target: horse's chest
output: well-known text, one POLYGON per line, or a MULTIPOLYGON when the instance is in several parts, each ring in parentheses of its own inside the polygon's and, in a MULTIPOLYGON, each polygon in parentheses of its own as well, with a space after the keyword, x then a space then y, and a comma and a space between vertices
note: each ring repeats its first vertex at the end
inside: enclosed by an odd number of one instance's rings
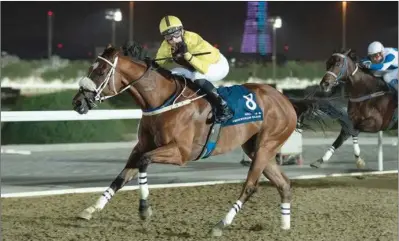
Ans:
POLYGON ((154 144, 159 147, 165 145, 169 143, 174 139, 175 125, 169 125, 166 123, 155 123, 151 126, 150 131, 151 135, 153 139, 154 144))
POLYGON ((162 129, 156 129, 152 130, 152 135, 154 144, 159 147, 160 146, 162 146, 168 143, 170 139, 170 135, 167 133, 162 129))

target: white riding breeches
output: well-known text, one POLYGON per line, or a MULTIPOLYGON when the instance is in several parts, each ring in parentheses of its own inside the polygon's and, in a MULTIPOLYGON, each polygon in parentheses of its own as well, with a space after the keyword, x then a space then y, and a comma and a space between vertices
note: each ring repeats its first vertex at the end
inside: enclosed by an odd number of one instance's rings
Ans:
POLYGON ((174 68, 170 71, 174 74, 182 75, 187 78, 191 79, 193 81, 199 79, 205 79, 212 82, 215 81, 219 81, 226 77, 229 72, 229 64, 226 58, 221 54, 220 53, 220 58, 218 62, 209 66, 207 73, 203 74, 197 71, 193 72, 185 68, 180 67, 174 68))
POLYGON ((398 88, 398 69, 396 69, 389 71, 390 72, 384 74, 383 77, 384 80, 387 84, 396 89, 397 92, 398 88))

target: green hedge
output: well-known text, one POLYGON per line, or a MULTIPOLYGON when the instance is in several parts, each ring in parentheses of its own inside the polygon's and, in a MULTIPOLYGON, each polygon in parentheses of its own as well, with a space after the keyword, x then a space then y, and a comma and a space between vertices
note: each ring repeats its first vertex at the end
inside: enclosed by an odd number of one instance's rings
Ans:
POLYGON ((41 73, 40 77, 44 80, 47 81, 51 81, 55 79, 67 80, 71 80, 76 79, 82 76, 85 76, 90 66, 90 63, 86 61, 71 61, 69 64, 63 67, 54 69, 50 69, 41 73))
POLYGON ((27 61, 23 60, 13 63, 7 64, 1 68, 1 81, 5 78, 14 79, 18 79, 32 77, 42 78, 45 81, 51 82, 57 79, 64 81, 74 81, 87 73, 91 63, 87 61, 78 60, 76 61, 68 61, 62 60, 67 64, 60 64, 53 67, 48 60, 41 60, 27 61))
POLYGON ((46 64, 44 61, 18 61, 20 62, 11 63, 1 68, 1 78, 2 80, 5 76, 11 79, 24 78, 31 77, 29 76, 34 76, 37 69, 46 64))
MULTIPOLYGON (((109 120, 87 121, 60 121, 38 122, 19 122, 5 123, 2 127, 2 133, 1 138, 2 144, 39 144, 62 143, 99 142, 125 141, 135 139, 136 128, 139 120, 134 119, 132 120, 109 120)), ((14 111, 43 110, 72 110, 72 99, 76 92, 74 91, 65 91, 61 92, 30 97, 20 97, 15 106, 11 109, 14 111)), ((99 109, 137 108, 134 103, 131 97, 125 95, 120 97, 116 97, 111 101, 104 102, 99 105, 99 109)))
MULTIPOLYGON (((73 81, 85 75, 91 63, 88 61, 67 61, 66 66, 61 65, 58 67, 50 66, 49 62, 45 60, 38 61, 20 61, 16 63, 11 63, 1 68, 1 79, 7 77, 11 79, 24 78, 34 76, 41 78, 45 81, 52 81, 55 79, 60 79, 63 81, 73 81)), ((288 77, 294 77, 304 79, 313 79, 322 77, 325 71, 325 64, 322 62, 302 62, 288 61, 285 65, 277 66, 276 73, 277 80, 288 77)), ((250 64, 246 67, 238 68, 231 67, 229 75, 224 79, 229 80, 235 80, 241 82, 245 82, 248 78, 250 73, 259 78, 266 79, 272 78, 272 66, 271 62, 266 64, 250 64)), ((176 65, 168 65, 169 68, 176 65)))

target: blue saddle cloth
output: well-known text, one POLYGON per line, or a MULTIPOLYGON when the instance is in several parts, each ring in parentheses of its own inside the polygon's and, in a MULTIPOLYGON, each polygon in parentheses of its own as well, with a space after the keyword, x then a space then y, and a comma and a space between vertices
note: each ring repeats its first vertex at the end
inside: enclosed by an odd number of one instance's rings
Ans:
POLYGON ((235 85, 228 87, 219 87, 217 90, 218 94, 226 101, 228 106, 234 113, 234 117, 221 125, 223 126, 228 126, 246 123, 258 121, 263 121, 263 113, 256 101, 256 95, 245 87, 240 85, 235 85))

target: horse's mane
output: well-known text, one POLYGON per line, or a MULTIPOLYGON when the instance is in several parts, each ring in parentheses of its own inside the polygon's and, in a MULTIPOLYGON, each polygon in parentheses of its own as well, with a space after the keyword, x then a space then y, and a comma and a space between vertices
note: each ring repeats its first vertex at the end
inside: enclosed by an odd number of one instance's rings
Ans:
POLYGON ((172 75, 171 71, 160 66, 148 56, 148 52, 144 49, 142 45, 137 42, 131 41, 127 41, 122 47, 123 55, 126 56, 130 57, 131 60, 137 63, 142 64, 148 67, 150 67, 157 72, 167 79, 171 79, 172 75))
MULTIPOLYGON (((355 50, 351 49, 340 49, 342 50, 338 52, 342 54, 343 54, 347 52, 348 51, 350 52, 346 55, 354 62, 357 63, 361 60, 360 59, 355 50)), ((364 73, 369 75, 373 76, 372 71, 370 69, 364 68, 360 68, 364 73)), ((336 51, 335 53, 337 53, 336 51)))
POLYGON ((117 50, 116 48, 110 45, 108 45, 104 50, 102 54, 99 56, 106 58, 111 58, 117 50))

